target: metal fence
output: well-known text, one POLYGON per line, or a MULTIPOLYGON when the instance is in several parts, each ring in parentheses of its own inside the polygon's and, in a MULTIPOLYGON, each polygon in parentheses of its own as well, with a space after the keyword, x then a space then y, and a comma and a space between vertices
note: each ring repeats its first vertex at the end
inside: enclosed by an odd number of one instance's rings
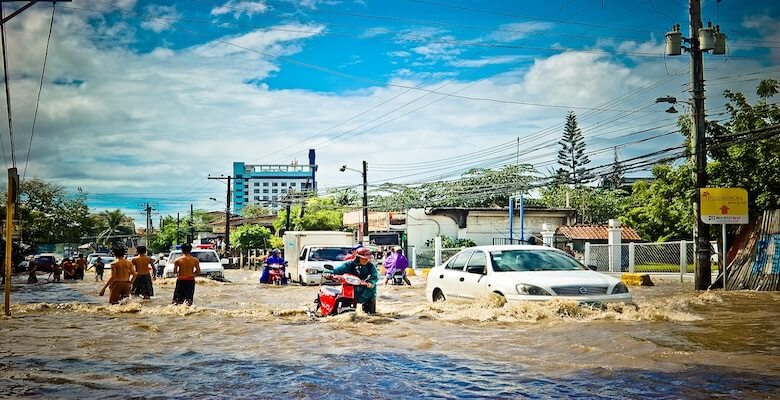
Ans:
MULTIPOLYGON (((694 245, 692 241, 678 241, 674 242, 650 243, 628 243, 616 245, 586 243, 584 258, 584 264, 591 266, 595 266, 598 271, 615 272, 660 273, 693 273, 695 260, 694 245), (611 265, 609 259, 613 260, 611 265)), ((717 271, 718 267, 716 263, 712 265, 713 271, 717 271)))
MULTIPOLYGON (((416 269, 431 268, 435 266, 435 249, 427 248, 418 249, 414 248, 409 252, 410 259, 409 261, 411 266, 416 269)), ((442 263, 449 259, 453 255, 462 249, 460 248, 443 248, 441 251, 441 261, 442 263)))

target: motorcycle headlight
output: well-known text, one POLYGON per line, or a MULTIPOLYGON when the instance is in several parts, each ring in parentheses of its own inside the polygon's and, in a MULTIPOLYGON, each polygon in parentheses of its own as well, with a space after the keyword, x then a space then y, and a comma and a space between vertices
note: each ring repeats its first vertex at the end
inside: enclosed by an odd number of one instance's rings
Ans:
POLYGON ((629 293, 628 289, 625 284, 621 283, 623 282, 619 282, 613 287, 612 292, 612 294, 618 294, 629 293))
POLYGON ((537 286, 526 284, 519 284, 515 286, 518 294, 523 295, 546 296, 552 295, 544 289, 537 286))

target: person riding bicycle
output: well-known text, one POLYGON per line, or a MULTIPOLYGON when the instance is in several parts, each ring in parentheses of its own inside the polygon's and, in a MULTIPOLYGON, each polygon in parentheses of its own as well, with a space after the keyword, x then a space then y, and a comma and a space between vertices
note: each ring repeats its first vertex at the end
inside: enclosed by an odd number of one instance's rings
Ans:
POLYGON ((360 278, 361 280, 366 281, 367 285, 355 287, 355 298, 362 306, 362 310, 367 314, 376 314, 376 301, 377 291, 376 287, 378 280, 378 272, 376 266, 371 262, 372 256, 371 252, 368 248, 360 247, 353 252, 355 258, 345 262, 328 273, 324 274, 326 278, 330 275, 352 274, 360 278))
POLYGON ((280 251, 277 249, 273 249, 270 256, 264 262, 264 267, 260 279, 260 283, 269 283, 270 266, 274 264, 278 264, 282 270, 283 277, 282 278, 282 284, 287 284, 286 271, 286 262, 280 255, 280 251))

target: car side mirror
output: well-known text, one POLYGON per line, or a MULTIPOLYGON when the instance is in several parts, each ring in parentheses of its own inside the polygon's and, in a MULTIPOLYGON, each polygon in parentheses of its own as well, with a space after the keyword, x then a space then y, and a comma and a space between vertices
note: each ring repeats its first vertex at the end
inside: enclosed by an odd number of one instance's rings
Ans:
POLYGON ((303 253, 299 256, 299 260, 302 261, 304 261, 306 259, 306 255, 307 254, 303 253))

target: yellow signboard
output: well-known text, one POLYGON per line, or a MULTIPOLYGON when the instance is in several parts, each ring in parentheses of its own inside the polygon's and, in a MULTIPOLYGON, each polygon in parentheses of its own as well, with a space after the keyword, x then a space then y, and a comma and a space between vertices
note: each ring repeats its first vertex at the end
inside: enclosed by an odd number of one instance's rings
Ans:
POLYGON ((737 188, 700 188, 701 200, 700 209, 701 211, 700 216, 703 222, 707 224, 746 224, 749 222, 748 215, 748 194, 745 189, 737 188))

